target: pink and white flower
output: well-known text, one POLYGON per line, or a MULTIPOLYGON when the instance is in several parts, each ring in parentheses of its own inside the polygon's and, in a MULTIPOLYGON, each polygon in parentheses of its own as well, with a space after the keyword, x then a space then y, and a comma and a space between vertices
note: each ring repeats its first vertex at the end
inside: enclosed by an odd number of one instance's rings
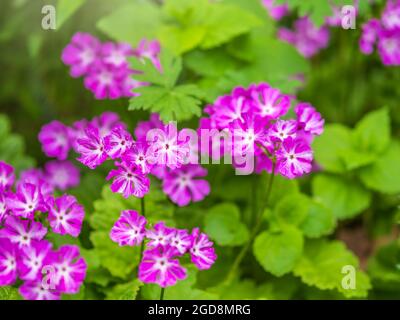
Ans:
POLYGON ((9 190, 12 186, 14 182, 15 176, 14 172, 14 168, 10 165, 3 161, 0 161, 0 192, 2 191, 9 190))
POLYGON ((41 223, 30 220, 21 220, 11 215, 6 218, 3 229, 0 229, 0 238, 7 238, 14 244, 18 245, 19 249, 25 246, 30 246, 33 240, 42 240, 47 232, 47 228, 43 227, 41 223))
POLYGON ((63 235, 68 234, 76 238, 80 234, 85 213, 82 205, 78 203, 75 197, 70 195, 64 195, 60 197, 55 199, 51 197, 48 201, 49 211, 48 219, 53 232, 63 235))
POLYGON ((80 179, 80 173, 78 167, 74 166, 72 162, 66 160, 64 161, 50 161, 45 164, 45 174, 46 180, 53 188, 57 188, 63 191, 68 190, 66 189, 72 188, 79 185, 80 179))
POLYGON ((132 137, 129 132, 128 132, 123 128, 118 126, 112 130, 110 134, 105 137, 104 140, 105 149, 109 157, 113 159, 119 158, 126 152, 131 148, 134 142, 132 137))
POLYGON ((15 281, 17 277, 17 248, 7 239, 0 239, 0 286, 12 285, 15 281))
POLYGON ((174 259, 179 253, 176 248, 170 246, 162 247, 164 246, 159 246, 152 249, 145 250, 143 253, 143 259, 139 266, 139 280, 145 283, 155 283, 164 288, 166 287, 175 285, 178 280, 184 280, 187 276, 186 269, 181 266, 178 259, 174 259))
POLYGON ((45 154, 49 157, 54 157, 61 161, 66 159, 71 148, 71 143, 69 137, 69 131, 67 127, 62 123, 58 121, 52 121, 42 127, 40 132, 38 138, 42 145, 42 149, 45 154))
POLYGON ((202 201, 210 192, 210 186, 208 182, 202 178, 207 175, 207 170, 199 165, 189 164, 177 169, 167 171, 162 183, 163 190, 169 197, 171 200, 179 206, 185 206, 192 202, 202 201))
POLYGON ((85 136, 77 140, 77 151, 80 155, 80 157, 76 159, 91 169, 95 168, 101 164, 107 159, 107 155, 103 138, 100 136, 99 129, 93 125, 89 125, 85 130, 85 136))
POLYGON ((135 246, 141 244, 145 236, 146 232, 145 227, 147 222, 145 218, 133 210, 123 210, 119 218, 115 223, 110 233, 110 239, 122 246, 135 246))
POLYGON ((198 269, 203 270, 209 269, 215 262, 217 258, 217 256, 213 247, 213 242, 211 242, 206 234, 200 232, 198 228, 194 228, 192 232, 192 244, 190 250, 191 257, 191 261, 195 264, 198 269))

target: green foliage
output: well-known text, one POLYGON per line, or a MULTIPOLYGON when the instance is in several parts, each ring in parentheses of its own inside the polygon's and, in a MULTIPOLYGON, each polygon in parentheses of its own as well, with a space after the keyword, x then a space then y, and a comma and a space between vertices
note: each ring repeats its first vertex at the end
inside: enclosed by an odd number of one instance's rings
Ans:
POLYGON ((111 300, 135 300, 139 290, 142 285, 142 283, 138 280, 136 279, 132 281, 127 283, 121 284, 119 284, 115 286, 109 291, 108 291, 106 295, 106 299, 111 300))
POLYGON ((240 221, 240 212, 238 207, 231 203, 221 203, 209 209, 205 218, 205 231, 218 245, 225 246, 234 246, 244 244, 248 240, 249 234, 247 227, 240 221))
POLYGON ((366 297, 368 291, 371 287, 368 276, 364 272, 357 270, 358 266, 358 260, 351 252, 347 250, 343 243, 337 241, 315 240, 311 240, 306 242, 304 249, 304 254, 298 262, 294 269, 294 274, 300 277, 303 282, 310 286, 315 286, 320 289, 325 290, 331 290, 335 289, 339 291, 347 297, 366 297), (343 289, 342 284, 343 277, 342 268, 348 265, 353 266, 356 270, 356 289, 343 289))
POLYGON ((21 300, 21 297, 16 288, 8 286, 1 286, 0 289, 0 300, 21 300))
POLYGON ((25 144, 22 137, 16 134, 11 133, 11 128, 9 119, 4 114, 0 114, 0 160, 4 161, 13 165, 17 172, 30 167, 33 167, 35 163, 33 159, 26 155, 25 154, 25 144))
POLYGON ((322 174, 315 177, 312 183, 313 193, 316 199, 317 199, 323 203, 328 207, 332 209, 334 216, 339 219, 351 218, 363 211, 369 206, 371 199, 371 193, 360 184, 344 177, 322 174))
POLYGON ((278 232, 271 232, 265 231, 258 235, 254 243, 253 250, 255 256, 257 260, 265 270, 276 276, 281 276, 293 270, 294 267, 301 256, 303 248, 303 238, 302 233, 297 229, 289 226, 278 232))
POLYGON ((141 109, 159 113, 162 120, 166 122, 174 120, 178 121, 190 119, 194 115, 199 116, 201 112, 200 108, 202 93, 194 84, 176 85, 177 80, 182 68, 181 58, 173 55, 166 50, 161 53, 161 63, 164 69, 161 73, 149 62, 142 64, 137 60, 132 60, 132 65, 133 69, 142 71, 144 73, 135 77, 140 80, 151 83, 151 86, 139 87, 134 91, 141 94, 139 97, 135 97, 130 100, 129 110, 136 110, 141 109))

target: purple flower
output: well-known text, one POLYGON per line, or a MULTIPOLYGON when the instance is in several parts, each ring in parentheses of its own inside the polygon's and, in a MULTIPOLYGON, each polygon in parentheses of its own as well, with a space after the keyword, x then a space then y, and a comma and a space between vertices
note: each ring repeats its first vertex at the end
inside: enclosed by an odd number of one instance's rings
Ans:
POLYGON ((85 87, 93 93, 96 99, 102 100, 103 99, 117 99, 123 97, 122 90, 122 79, 126 79, 125 78, 129 70, 123 67, 116 69, 118 68, 102 63, 96 63, 91 70, 85 77, 84 82, 85 87))
POLYGON ((279 118, 287 113, 290 107, 290 97, 281 93, 279 89, 272 88, 267 83, 261 83, 261 84, 252 86, 250 89, 250 93, 252 100, 253 111, 256 115, 268 120, 275 119, 279 118))
POLYGON ((375 19, 370 19, 367 23, 363 24, 362 29, 362 35, 359 42, 361 52, 365 54, 371 54, 374 50, 374 46, 377 40, 379 29, 380 31, 380 24, 379 20, 375 19))
POLYGON ((158 56, 160 52, 160 45, 158 41, 156 40, 151 41, 144 39, 142 39, 139 43, 137 48, 134 49, 134 55, 144 63, 145 62, 144 58, 146 58, 150 60, 156 68, 160 71, 162 70, 162 67, 159 59, 158 56))
POLYGON ((61 58, 64 64, 69 65, 71 68, 70 72, 72 77, 79 77, 86 74, 97 60, 100 47, 100 42, 94 37, 87 33, 83 33, 77 32, 72 38, 71 43, 67 45, 63 51, 61 58))
POLYGON ((187 231, 187 230, 180 229, 176 229, 173 235, 170 239, 169 242, 172 247, 176 248, 180 255, 182 255, 186 253, 191 247, 192 243, 192 237, 187 231))
POLYGON ((6 201, 6 195, 0 192, 0 227, 2 224, 3 220, 7 217, 9 212, 6 201))
POLYGON ((47 211, 43 204, 43 199, 38 186, 30 183, 23 183, 18 185, 16 193, 9 193, 6 200, 7 206, 13 213, 15 216, 20 217, 32 219, 34 215, 34 213, 38 210, 43 212, 47 211))
POLYGON ((64 160, 67 158, 71 145, 69 137, 69 131, 67 127, 62 123, 58 121, 52 121, 41 128, 38 138, 42 145, 42 149, 45 154, 49 157, 54 157, 60 160, 64 160))
POLYGON ((147 134, 151 129, 163 129, 164 125, 159 116, 157 113, 151 113, 149 121, 139 121, 135 129, 135 135, 137 140, 147 141, 146 140, 147 134))
POLYGON ((275 0, 262 0, 262 2, 264 6, 267 10, 270 16, 275 20, 279 20, 281 19, 288 14, 289 10, 288 5, 286 4, 279 5, 275 4, 275 0))
POLYGON ((249 105, 247 101, 247 94, 244 89, 239 87, 235 89, 232 93, 232 95, 228 95, 218 98, 214 105, 212 107, 212 116, 213 120, 218 128, 225 128, 229 126, 229 124, 236 120, 244 121, 243 118, 243 114, 249 110, 249 105))
POLYGON ((146 238, 150 239, 150 240, 147 245, 149 247, 167 246, 170 242, 175 233, 175 229, 171 228, 165 226, 164 222, 158 222, 158 223, 154 225, 153 229, 147 230, 146 231, 146 238))
POLYGON ((186 269, 181 266, 178 259, 174 259, 179 253, 176 248, 169 246, 164 247, 160 246, 152 249, 145 250, 143 253, 143 259, 139 266, 139 280, 145 283, 156 283, 164 288, 166 287, 175 285, 178 280, 184 280, 187 276, 186 269))
POLYGON ((126 198, 132 195, 141 198, 149 192, 150 181, 147 176, 142 173, 139 167, 135 165, 124 162, 115 162, 118 169, 114 169, 110 171, 107 177, 107 180, 113 179, 111 186, 111 190, 115 193, 120 193, 126 198))
POLYGON ((207 235, 203 233, 200 233, 198 228, 194 228, 192 232, 192 244, 190 250, 191 257, 191 261, 195 264, 198 269, 203 270, 209 269, 213 265, 217 258, 217 256, 213 247, 213 243, 209 240, 207 235))
POLYGON ((124 128, 127 126, 122 122, 121 122, 118 114, 113 112, 103 112, 100 116, 94 117, 90 122, 91 126, 92 126, 96 127, 99 131, 100 137, 104 139, 106 136, 110 134, 113 129, 119 127, 124 128))
POLYGON ((277 164, 277 171, 284 176, 290 179, 293 179, 307 173, 311 172, 313 155, 312 151, 309 145, 303 140, 293 139, 289 137, 282 144, 281 148, 276 152, 277 164))
POLYGON ((130 44, 126 43, 118 43, 108 42, 101 45, 101 54, 104 62, 115 67, 128 66, 127 58, 133 55, 133 50, 130 44))
POLYGON ((84 218, 84 209, 82 205, 78 203, 75 197, 70 195, 64 195, 56 199, 52 198, 48 199, 49 212, 48 219, 53 232, 63 235, 68 234, 76 238, 80 234, 83 220, 84 218))
POLYGON ((63 245, 55 252, 50 254, 50 258, 51 264, 55 269, 55 277, 56 289, 64 293, 73 294, 78 293, 81 286, 86 276, 87 265, 84 259, 80 255, 78 246, 68 245, 63 245))
POLYGON ((65 190, 79 185, 80 179, 80 173, 78 168, 71 163, 73 162, 67 161, 50 161, 45 164, 45 174, 46 180, 53 188, 57 188, 65 192, 65 190))
POLYGON ((197 202, 203 200, 210 192, 210 185, 205 179, 198 179, 207 176, 207 170, 199 165, 189 164, 177 169, 168 171, 165 176, 162 185, 164 193, 166 193, 173 202, 182 207, 187 205, 191 202, 197 202))
POLYGON ((7 239, 0 239, 0 286, 5 286, 10 285, 14 283, 17 277, 17 250, 15 246, 7 239))
POLYGON ((77 152, 80 153, 80 158, 76 159, 91 169, 95 168, 104 162, 107 158, 107 152, 106 154, 103 138, 100 136, 98 128, 92 125, 88 125, 88 126, 85 130, 85 136, 77 140, 77 152))
POLYGON ((25 183, 27 183, 32 184, 38 187, 42 196, 42 197, 47 198, 46 197, 51 195, 54 191, 54 187, 49 183, 48 182, 46 177, 42 170, 37 168, 32 168, 24 171, 20 173, 20 178, 17 184, 17 188, 21 185, 25 183))
POLYGON ((298 127, 298 122, 295 120, 279 120, 271 126, 268 131, 268 134, 270 138, 276 141, 282 141, 289 137, 295 138, 296 136, 297 131, 298 127))
POLYGON ((321 135, 323 131, 324 125, 324 120, 319 112, 318 113, 312 105, 308 103, 300 103, 295 107, 295 112, 297 116, 297 119, 301 126, 304 131, 313 135, 321 135))
POLYGON ((146 233, 145 228, 147 222, 145 218, 133 210, 123 210, 119 218, 114 225, 110 233, 111 240, 117 243, 121 246, 135 246, 141 244, 144 238, 146 233))
POLYGON ((39 241, 32 241, 30 246, 25 246, 19 251, 18 264, 19 277, 23 280, 32 281, 41 278, 42 273, 42 269, 44 265, 45 260, 50 252, 52 247, 52 244, 45 240, 39 241))
POLYGON ((179 167, 186 162, 187 158, 188 158, 190 149, 188 144, 188 140, 182 141, 180 139, 175 124, 170 123, 165 126, 163 130, 159 129, 153 129, 148 137, 150 146, 148 150, 149 154, 151 158, 150 163, 156 165, 164 165, 172 169, 178 168, 179 167))
POLYGON ((19 248, 31 245, 32 240, 42 240, 47 232, 47 228, 43 227, 41 223, 30 220, 21 220, 13 216, 8 216, 5 221, 4 228, 0 230, 0 238, 8 238, 13 244, 18 244, 19 248))
POLYGON ((12 186, 14 182, 15 176, 14 172, 14 168, 10 165, 3 161, 0 161, 0 192, 5 190, 9 190, 12 186))
POLYGON ((385 29, 389 30, 400 29, 400 1, 396 0, 389 0, 382 15, 382 23, 385 29))
POLYGON ((33 281, 27 281, 19 287, 19 292, 24 299, 29 300, 60 300, 61 298, 61 294, 59 291, 51 289, 46 286, 43 285, 41 280, 37 280, 33 281))
POLYGON ((149 163, 152 161, 152 157, 149 156, 148 147, 147 143, 145 142, 136 142, 130 150, 125 153, 122 158, 125 162, 133 164, 139 168, 143 174, 149 174, 153 166, 149 163))
POLYGON ((291 44, 297 48, 298 52, 307 58, 310 58, 318 53, 319 51, 327 46, 329 42, 329 36, 330 38, 329 30, 326 26, 316 27, 308 17, 304 17, 297 20, 294 24, 294 31, 286 28, 280 28, 278 32, 278 37, 282 40, 291 44))
POLYGON ((113 159, 120 158, 127 150, 131 148, 134 142, 130 133, 123 128, 118 126, 112 130, 110 134, 105 137, 104 140, 105 149, 109 157, 113 159))
POLYGON ((396 66, 400 65, 400 29, 394 30, 389 31, 385 30, 381 30, 379 34, 378 48, 379 54, 384 65, 392 66, 396 66))

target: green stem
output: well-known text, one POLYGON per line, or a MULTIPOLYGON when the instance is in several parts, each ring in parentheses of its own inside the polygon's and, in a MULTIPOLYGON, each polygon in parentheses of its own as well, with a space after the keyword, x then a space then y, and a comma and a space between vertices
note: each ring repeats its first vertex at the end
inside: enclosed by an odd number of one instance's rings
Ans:
POLYGON ((160 297, 160 301, 164 300, 164 298, 165 288, 161 288, 160 297))
MULTIPOLYGON (((145 201, 143 196, 141 199, 140 197, 141 205, 141 215, 145 217, 146 216, 145 213, 145 201)), ((138 261, 141 261, 143 256, 143 254, 145 243, 144 238, 141 244, 140 251, 140 260, 138 261)))
POLYGON ((258 193, 259 177, 256 173, 252 178, 251 198, 251 212, 250 227, 253 227, 255 223, 257 218, 258 206, 258 193))
MULTIPOLYGON (((235 274, 236 271, 240 265, 256 236, 262 223, 263 219, 263 210, 264 206, 262 206, 257 218, 256 222, 250 234, 248 242, 245 244, 233 263, 231 268, 225 280, 225 283, 230 283, 235 274)), ((275 161, 273 161, 272 172, 269 179, 268 184, 266 191, 265 202, 265 206, 267 206, 268 202, 271 192, 275 174, 274 175, 275 167, 275 161)))

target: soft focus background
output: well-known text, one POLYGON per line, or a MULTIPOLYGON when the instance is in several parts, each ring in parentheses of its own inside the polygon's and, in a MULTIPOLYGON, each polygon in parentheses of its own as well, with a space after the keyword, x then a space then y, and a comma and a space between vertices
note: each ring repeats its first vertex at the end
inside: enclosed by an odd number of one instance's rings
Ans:
MULTIPOLYGON (((265 80, 286 93, 295 94, 299 100, 310 102, 323 116, 327 124, 338 124, 353 128, 371 111, 386 110, 359 126, 358 132, 372 147, 365 149, 357 142, 352 150, 344 150, 342 136, 329 128, 315 144, 315 158, 323 170, 300 180, 298 184, 305 195, 321 200, 336 215, 335 226, 328 234, 317 238, 343 241, 359 262, 369 279, 361 284, 369 288, 354 298, 400 298, 400 248, 398 231, 400 195, 400 153, 398 148, 400 131, 400 66, 385 66, 376 52, 369 56, 361 54, 358 43, 361 35, 361 25, 370 18, 379 16, 386 2, 382 0, 362 5, 355 30, 345 30, 339 27, 331 27, 329 45, 309 60, 304 58, 290 45, 279 40, 276 35, 279 26, 291 26, 301 5, 299 1, 292 1, 294 11, 280 21, 273 20, 258 0, 233 0, 215 1, 237 6, 260 21, 246 27, 240 15, 231 19, 232 26, 244 26, 235 36, 217 35, 228 40, 209 49, 193 43, 198 32, 190 18, 201 6, 193 1, 180 0, 181 5, 163 14, 164 29, 152 36, 148 30, 158 23, 148 10, 139 10, 148 3, 159 7, 163 1, 115 0, 46 1, 36 0, 1 0, 0 6, 0 159, 17 163, 18 169, 43 165, 47 160, 36 137, 42 125, 56 119, 68 125, 82 118, 91 118, 107 110, 117 112, 132 130, 137 120, 148 120, 149 113, 142 111, 128 111, 129 99, 97 100, 84 87, 81 78, 73 79, 61 59, 61 52, 77 31, 89 32, 103 40, 129 41, 134 47, 143 36, 159 39, 162 45, 183 56, 184 69, 180 81, 198 84, 204 91, 203 106, 237 86, 265 80), (52 3, 57 9, 57 30, 42 30, 41 7, 52 3), (374 161, 363 161, 373 153, 374 144, 380 145, 389 131, 392 148, 389 157, 385 152, 374 154, 374 161), (8 121, 12 134, 5 132, 8 121)), ((333 270, 328 257, 347 260, 346 254, 336 256, 334 251, 309 252, 311 279, 290 273, 280 277, 267 272, 251 257, 243 268, 244 278, 222 293, 211 289, 233 261, 235 246, 218 246, 219 259, 215 268, 200 275, 170 297, 175 298, 259 298, 276 299, 353 298, 344 295, 326 279, 318 279, 333 270)), ((247 212, 252 177, 235 177, 230 166, 210 166, 208 179, 211 183, 211 196, 201 203, 184 208, 175 208, 174 218, 177 223, 187 226, 204 223, 203 218, 210 208, 223 202, 233 203, 242 212, 247 212)), ((93 228, 87 221, 79 243, 92 265, 84 290, 75 298, 117 298, 122 285, 129 283, 129 274, 112 268, 125 268, 125 261, 104 262, 105 257, 118 249, 101 247, 89 240, 93 228)), ((80 166, 83 175, 82 185, 73 192, 85 206, 88 217, 106 211, 107 203, 100 194, 108 167, 93 172, 80 166)), ((317 0, 302 8, 317 21, 323 21, 326 10, 325 0, 317 0)), ((179 125, 197 128, 198 118, 194 118, 179 125)), ((283 194, 291 187, 284 181, 276 186, 283 194)), ((153 297, 148 289, 143 297, 153 297)))

